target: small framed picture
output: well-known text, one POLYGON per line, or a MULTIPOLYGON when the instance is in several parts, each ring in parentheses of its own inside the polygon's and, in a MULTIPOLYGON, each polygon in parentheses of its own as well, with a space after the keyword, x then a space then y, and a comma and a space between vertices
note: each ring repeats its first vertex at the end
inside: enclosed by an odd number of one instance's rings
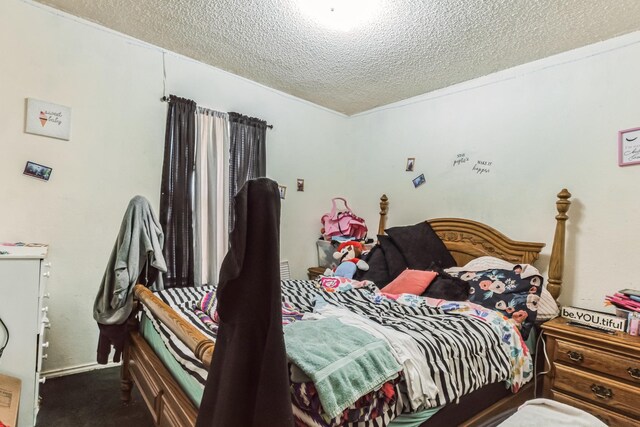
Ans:
POLYGON ((36 178, 46 181, 48 181, 52 172, 52 168, 29 161, 26 164, 23 174, 36 178))
POLYGON ((424 175, 425 174, 420 174, 420 175, 412 180, 414 187, 416 188, 420 186, 426 182, 424 175))
POLYGON ((412 172, 414 169, 415 162, 415 158, 407 158, 406 167, 406 171, 412 172))
POLYGON ((297 191, 302 192, 304 191, 304 179, 297 179, 296 183, 297 187, 297 191))
POLYGON ((630 129, 619 131, 618 144, 618 156, 619 166, 625 166, 637 164, 640 164, 640 128, 633 128, 630 129))
POLYGON ((70 132, 71 108, 69 107, 38 100, 31 98, 27 98, 25 128, 25 132, 64 140, 70 140, 70 132))
POLYGON ((285 199, 286 193, 286 186, 278 186, 279 190, 279 194, 281 199, 285 199))

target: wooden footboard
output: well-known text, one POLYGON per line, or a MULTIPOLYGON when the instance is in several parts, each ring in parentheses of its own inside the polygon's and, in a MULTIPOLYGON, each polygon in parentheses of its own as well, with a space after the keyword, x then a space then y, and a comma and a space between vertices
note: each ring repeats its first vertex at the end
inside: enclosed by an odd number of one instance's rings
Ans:
POLYGON ((134 290, 135 298, 143 304, 152 312, 154 316, 171 330, 193 353, 204 365, 208 369, 210 366, 214 348, 214 342, 209 339, 192 325, 185 320, 143 285, 135 285, 134 290))
MULTIPOLYGON (((128 341, 125 345, 121 375, 121 399, 127 404, 130 400, 132 385, 137 387, 151 414, 156 426, 167 427, 186 427, 195 425, 197 414, 197 408, 181 388, 159 358, 138 331, 139 327, 137 320, 132 318, 128 341)), ((210 365, 214 347, 214 343, 181 317, 148 289, 142 285, 135 285, 134 292, 137 304, 144 304, 153 314, 160 321, 179 337, 208 369, 210 365)))
POLYGON ((179 427, 196 425, 197 409, 176 382, 172 376, 142 337, 136 332, 131 332, 129 370, 133 381, 142 395, 148 407, 157 426, 172 426, 179 427))

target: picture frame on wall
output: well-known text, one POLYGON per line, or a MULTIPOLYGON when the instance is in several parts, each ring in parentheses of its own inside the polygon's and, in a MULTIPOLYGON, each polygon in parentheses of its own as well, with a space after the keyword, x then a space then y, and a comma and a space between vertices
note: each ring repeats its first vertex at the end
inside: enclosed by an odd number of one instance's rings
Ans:
POLYGON ((280 199, 285 199, 286 193, 286 186, 280 186, 278 187, 279 191, 280 199))
POLYGON ((23 174, 35 178, 45 181, 48 181, 52 172, 52 168, 50 167, 35 163, 36 162, 27 161, 23 174))
POLYGON ((70 139, 71 108, 31 98, 27 98, 25 125, 25 132, 38 135, 59 139, 66 140, 70 139))
POLYGON ((640 164, 640 127, 639 127, 618 131, 618 160, 619 166, 626 166, 640 164))
POLYGON ((407 158, 406 167, 405 171, 411 172, 414 170, 415 162, 415 158, 407 158))
POLYGON ((302 192, 304 191, 304 179, 297 179, 296 181, 297 191, 302 192))
POLYGON ((426 181, 424 174, 420 174, 420 175, 413 179, 412 181, 415 188, 416 188, 424 184, 426 181))

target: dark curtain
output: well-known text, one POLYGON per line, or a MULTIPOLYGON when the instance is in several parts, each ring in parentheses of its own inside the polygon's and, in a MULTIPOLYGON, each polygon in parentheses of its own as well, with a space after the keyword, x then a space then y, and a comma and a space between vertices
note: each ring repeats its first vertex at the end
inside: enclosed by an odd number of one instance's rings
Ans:
POLYGON ((262 120, 242 115, 238 113, 229 112, 230 128, 230 138, 229 211, 229 230, 233 230, 235 219, 235 196, 245 183, 249 180, 266 176, 266 133, 267 123, 262 120))
POLYGON ((165 234, 164 254, 167 264, 165 288, 194 286, 194 257, 192 209, 193 203, 193 190, 195 159, 195 115, 196 105, 193 101, 171 95, 169 99, 169 107, 167 116, 163 170, 162 175, 160 212, 160 222, 165 234))

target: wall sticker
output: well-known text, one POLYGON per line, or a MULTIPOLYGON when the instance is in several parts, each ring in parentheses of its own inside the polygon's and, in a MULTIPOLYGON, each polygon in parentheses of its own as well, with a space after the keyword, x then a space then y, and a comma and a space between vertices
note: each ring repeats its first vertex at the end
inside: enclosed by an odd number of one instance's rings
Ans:
POLYGON ((71 108, 31 98, 27 98, 25 128, 25 132, 59 139, 70 140, 70 132, 71 108))
POLYGON ((625 166, 637 164, 640 164, 640 128, 633 128, 630 129, 619 131, 618 142, 618 160, 619 166, 625 166))

